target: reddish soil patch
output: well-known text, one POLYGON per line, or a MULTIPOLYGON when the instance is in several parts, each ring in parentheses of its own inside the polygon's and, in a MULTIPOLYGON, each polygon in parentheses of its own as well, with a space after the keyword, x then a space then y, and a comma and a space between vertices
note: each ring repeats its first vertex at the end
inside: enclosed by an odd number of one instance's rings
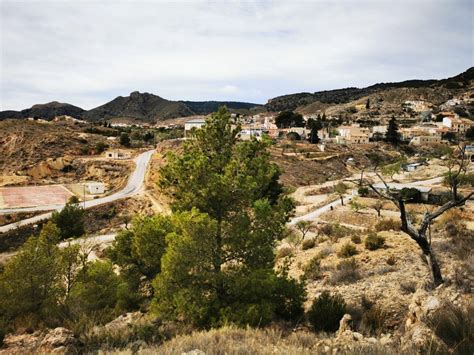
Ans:
POLYGON ((67 201, 73 194, 61 185, 51 185, 49 186, 12 187, 0 188, 0 207, 5 208, 13 208, 37 206, 52 205, 66 203, 67 201))

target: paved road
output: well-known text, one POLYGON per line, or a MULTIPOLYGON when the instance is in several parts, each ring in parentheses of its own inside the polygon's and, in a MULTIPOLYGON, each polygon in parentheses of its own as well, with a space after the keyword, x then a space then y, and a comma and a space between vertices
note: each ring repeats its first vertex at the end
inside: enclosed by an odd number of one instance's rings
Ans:
MULTIPOLYGON (((88 201, 80 204, 88 208, 115 201, 121 199, 130 197, 138 193, 142 186, 150 159, 155 150, 151 150, 143 153, 134 159, 136 166, 129 179, 125 188, 111 195, 88 201)), ((49 212, 40 215, 0 227, 0 233, 6 232, 18 228, 18 227, 34 223, 50 218, 53 212, 49 212)), ((33 207, 13 209, 4 209, 0 210, 1 213, 27 212, 49 210, 60 210, 64 207, 64 203, 60 205, 48 206, 33 207)))

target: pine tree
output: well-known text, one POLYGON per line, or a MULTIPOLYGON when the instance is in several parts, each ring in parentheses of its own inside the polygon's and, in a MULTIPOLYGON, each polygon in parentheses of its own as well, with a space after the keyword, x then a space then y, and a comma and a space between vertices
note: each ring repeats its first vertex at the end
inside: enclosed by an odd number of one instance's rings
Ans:
POLYGON ((193 133, 193 138, 187 141, 183 155, 169 154, 167 165, 160 170, 159 187, 173 199, 171 206, 174 213, 171 218, 172 232, 166 236, 167 247, 161 263, 161 271, 154 280, 155 296, 152 310, 164 317, 183 319, 197 326, 205 327, 230 323, 258 325, 267 323, 275 318, 293 319, 301 315, 304 290, 303 285, 288 277, 284 272, 278 273, 274 271, 274 248, 277 241, 283 237, 286 223, 293 206, 292 202, 281 194, 281 187, 278 181, 279 169, 270 162, 265 143, 256 140, 237 142, 239 127, 233 129, 228 111, 222 108, 207 120, 206 125, 193 133))
POLYGON ((385 138, 386 138, 386 141, 391 143, 395 145, 399 143, 400 141, 400 136, 398 132, 398 125, 395 118, 393 116, 389 122, 385 138))

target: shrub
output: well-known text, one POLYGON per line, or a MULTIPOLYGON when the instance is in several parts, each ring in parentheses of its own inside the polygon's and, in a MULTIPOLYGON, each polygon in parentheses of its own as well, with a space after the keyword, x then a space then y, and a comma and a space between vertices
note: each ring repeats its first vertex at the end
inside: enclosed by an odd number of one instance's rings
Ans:
POLYGON ((333 241, 337 241, 337 240, 353 233, 353 231, 349 228, 342 226, 341 225, 336 223, 337 224, 326 224, 321 227, 320 232, 331 238, 333 241))
POLYGON ((388 265, 393 266, 397 263, 396 262, 397 259, 392 255, 393 256, 389 256, 386 261, 388 265))
POLYGON ((324 291, 319 297, 315 299, 308 313, 308 319, 310 323, 315 331, 335 332, 339 327, 339 323, 341 319, 346 312, 346 304, 341 295, 331 295, 328 291, 324 291))
POLYGON ((369 193, 369 189, 366 187, 359 187, 358 192, 359 195, 364 197, 368 195, 369 193))
POLYGON ((358 270, 358 264, 354 258, 349 258, 351 259, 341 261, 337 266, 336 270, 331 275, 330 283, 334 285, 340 283, 350 283, 355 282, 361 278, 361 276, 358 270))
POLYGON ((382 247, 385 243, 385 238, 374 233, 370 233, 365 240, 365 245, 366 249, 371 250, 376 250, 382 247))
POLYGON ((412 281, 402 281, 400 284, 400 289, 403 294, 412 294, 416 292, 416 283, 412 281))
POLYGON ((309 239, 307 239, 303 240, 302 245, 302 249, 305 250, 311 249, 315 247, 316 243, 315 239, 313 238, 309 239))
POLYGON ((290 140, 296 141, 297 140, 301 140, 301 136, 296 132, 290 132, 287 134, 287 138, 290 140))
POLYGON ((386 312, 379 306, 375 305, 371 305, 367 311, 363 313, 361 327, 364 331, 368 333, 377 335, 381 333, 386 317, 386 312))
POLYGON ((388 231, 393 230, 397 231, 400 230, 400 222, 396 220, 392 219, 385 219, 378 221, 375 226, 375 230, 378 231, 388 231))
POLYGON ((344 244, 338 252, 337 254, 339 257, 346 258, 353 256, 357 254, 357 250, 354 244, 347 242, 349 243, 344 244))
POLYGON ((356 244, 360 244, 361 243, 361 239, 360 235, 356 234, 355 234, 351 236, 351 241, 356 244))
POLYGON ((468 305, 468 309, 463 309, 454 305, 447 301, 444 305, 434 312, 427 322, 429 327, 434 331, 437 336, 457 354, 474 354, 474 323, 472 316, 474 309, 472 304, 468 305))
POLYGON ((316 280, 320 278, 321 278, 321 268, 320 264, 321 260, 319 256, 314 256, 307 264, 303 269, 305 279, 312 280, 316 280))
POLYGON ((277 254, 277 259, 281 259, 286 257, 290 257, 293 256, 293 250, 291 247, 285 246, 278 249, 277 254))

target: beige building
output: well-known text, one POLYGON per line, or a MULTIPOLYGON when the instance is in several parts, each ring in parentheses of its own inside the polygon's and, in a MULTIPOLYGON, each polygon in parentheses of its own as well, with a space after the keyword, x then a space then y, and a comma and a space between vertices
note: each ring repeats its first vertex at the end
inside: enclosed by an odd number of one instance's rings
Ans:
POLYGON ((449 117, 444 117, 443 120, 443 125, 453 131, 457 133, 463 134, 472 126, 474 126, 474 121, 472 121, 468 119, 449 117))
POLYGON ((413 138, 412 138, 410 142, 410 144, 420 146, 424 145, 437 144, 441 143, 441 137, 439 136, 417 136, 413 138))
POLYGON ((131 158, 131 156, 130 152, 122 150, 117 149, 115 150, 109 150, 104 153, 106 158, 112 159, 116 159, 120 160, 123 159, 127 159, 131 158))
POLYGON ((337 142, 344 142, 348 144, 365 144, 369 143, 369 138, 370 130, 367 128, 362 128, 356 124, 351 126, 340 126, 337 130, 341 139, 338 139, 337 142))

